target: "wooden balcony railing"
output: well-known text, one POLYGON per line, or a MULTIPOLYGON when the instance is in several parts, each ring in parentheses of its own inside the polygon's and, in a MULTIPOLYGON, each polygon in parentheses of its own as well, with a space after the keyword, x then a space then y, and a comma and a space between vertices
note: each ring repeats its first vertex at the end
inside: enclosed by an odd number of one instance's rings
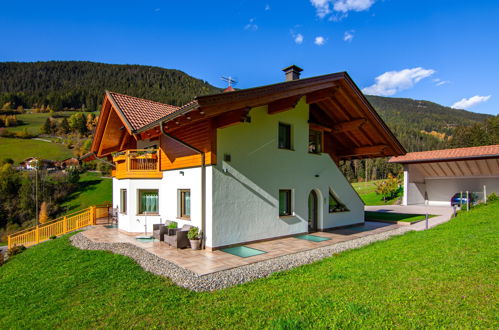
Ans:
POLYGON ((135 149, 131 150, 128 150, 118 153, 113 156, 113 160, 116 164, 116 168, 113 172, 113 176, 118 179, 135 178, 151 178, 158 179, 162 178, 162 173, 160 170, 159 150, 155 149, 135 149))

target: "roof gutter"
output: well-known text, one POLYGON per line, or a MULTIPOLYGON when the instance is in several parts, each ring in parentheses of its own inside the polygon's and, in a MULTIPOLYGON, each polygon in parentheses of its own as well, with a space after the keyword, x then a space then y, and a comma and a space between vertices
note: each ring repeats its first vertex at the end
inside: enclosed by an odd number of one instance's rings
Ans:
POLYGON ((164 128, 164 121, 168 121, 168 119, 163 119, 160 123, 160 129, 162 134, 167 137, 173 140, 189 149, 201 155, 201 230, 200 228, 201 236, 201 248, 205 250, 206 233, 205 235, 206 221, 206 175, 205 156, 205 152, 167 133, 164 128))

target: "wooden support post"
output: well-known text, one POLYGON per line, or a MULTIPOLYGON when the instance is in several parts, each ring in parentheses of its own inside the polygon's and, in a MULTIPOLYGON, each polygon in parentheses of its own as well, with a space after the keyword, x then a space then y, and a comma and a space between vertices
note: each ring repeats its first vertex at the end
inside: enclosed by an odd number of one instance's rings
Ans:
POLYGON ((37 225, 35 229, 35 244, 38 244, 39 242, 39 226, 37 225))
POLYGON ((13 246, 10 245, 12 245, 11 241, 11 237, 12 236, 8 235, 8 247, 9 249, 13 246))

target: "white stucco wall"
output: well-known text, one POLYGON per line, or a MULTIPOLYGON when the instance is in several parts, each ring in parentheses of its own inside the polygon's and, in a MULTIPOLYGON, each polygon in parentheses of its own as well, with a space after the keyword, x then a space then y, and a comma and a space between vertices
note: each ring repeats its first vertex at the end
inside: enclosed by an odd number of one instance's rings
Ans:
MULTIPOLYGON (((113 206, 115 207, 120 204, 120 189, 127 189, 127 214, 119 214, 119 228, 126 231, 131 232, 144 233, 145 216, 138 215, 138 190, 143 189, 158 189, 159 201, 159 215, 155 216, 147 216, 147 231, 152 233, 152 225, 167 220, 173 220, 177 222, 180 227, 185 224, 201 227, 201 168, 190 168, 188 169, 164 171, 162 179, 123 179, 121 180, 113 179, 113 206), (191 189, 191 220, 178 219, 179 209, 178 189, 191 189)), ((211 166, 207 166, 206 170, 207 192, 211 191, 212 173, 211 166)), ((206 224, 211 223, 211 196, 207 196, 207 215, 206 224)), ((207 240, 206 245, 211 244, 211 226, 206 229, 207 240)))
MULTIPOLYGON (((450 199, 455 193, 463 191, 463 193, 467 191, 478 193, 483 192, 483 186, 486 185, 487 194, 494 192, 497 194, 499 193, 499 177, 474 177, 460 178, 457 177, 453 178, 436 178, 434 179, 426 178, 426 187, 428 195, 429 205, 450 205, 450 199)), ((480 198, 484 195, 480 194, 480 198)))
POLYGON ((404 166, 404 190, 403 205, 408 205, 421 204, 425 203, 425 194, 426 190, 425 179, 423 175, 418 170, 416 166, 411 164, 404 166))
POLYGON ((295 109, 272 115, 267 115, 267 107, 260 107, 250 110, 251 123, 243 123, 217 130, 217 150, 218 164, 213 169, 213 241, 211 246, 215 247, 268 238, 306 232, 308 231, 308 195, 314 189, 320 192, 320 202, 318 228, 328 228, 364 222, 363 203, 327 153, 318 155, 308 153, 308 107, 303 97, 295 109), (289 217, 278 217, 278 195, 279 189, 293 189, 292 195, 294 215, 289 217), (279 121, 292 126, 292 151, 279 149, 277 145, 279 121), (348 212, 328 213, 328 192, 330 187, 350 211, 348 212), (231 162, 223 161, 225 153, 231 156, 231 162))

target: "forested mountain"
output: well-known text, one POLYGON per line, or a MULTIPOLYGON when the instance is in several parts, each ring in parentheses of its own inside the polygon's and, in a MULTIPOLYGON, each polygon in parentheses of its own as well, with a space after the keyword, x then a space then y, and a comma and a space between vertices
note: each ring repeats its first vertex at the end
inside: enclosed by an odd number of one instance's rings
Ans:
POLYGON ((197 96, 220 92, 220 90, 201 80, 192 77, 180 71, 156 67, 137 65, 119 65, 89 62, 67 61, 54 61, 50 62, 32 62, 28 63, 14 62, 6 62, 0 63, 0 107, 7 103, 14 109, 18 107, 31 108, 47 106, 57 111, 66 108, 84 108, 91 111, 97 110, 102 99, 104 90, 108 90, 145 98, 173 105, 183 105, 197 96))

